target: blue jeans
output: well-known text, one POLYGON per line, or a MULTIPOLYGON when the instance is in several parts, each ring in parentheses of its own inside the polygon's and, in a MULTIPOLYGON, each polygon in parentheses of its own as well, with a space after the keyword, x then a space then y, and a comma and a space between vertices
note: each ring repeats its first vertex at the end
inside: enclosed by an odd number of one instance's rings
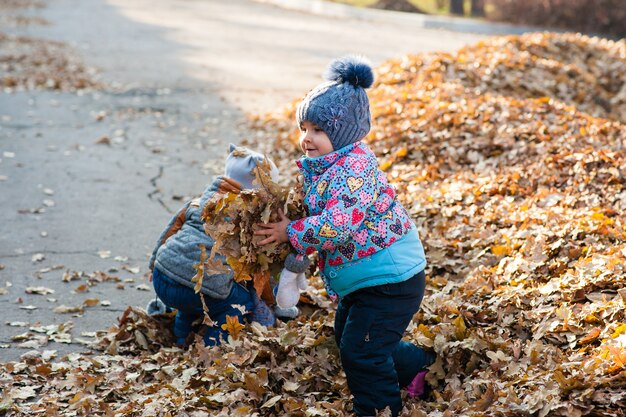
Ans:
MULTIPOLYGON (((174 326, 174 334, 178 343, 182 344, 191 332, 197 330, 199 326, 193 327, 193 323, 204 315, 200 295, 195 293, 193 289, 177 282, 168 277, 156 268, 153 269, 153 285, 156 293, 166 306, 177 310, 174 326)), ((215 322, 215 326, 209 327, 203 336, 206 347, 220 344, 221 339, 227 340, 228 333, 220 327, 226 322, 226 316, 237 316, 240 322, 243 322, 244 314, 240 309, 234 307, 234 305, 242 305, 249 313, 253 308, 252 292, 235 282, 228 297, 223 300, 215 299, 203 294, 204 299, 209 311, 210 318, 215 322)))
POLYGON ((435 358, 433 353, 401 340, 402 336, 413 316, 418 310, 423 297, 425 286, 425 272, 421 272, 403 282, 364 288, 349 294, 341 299, 337 309, 335 320, 335 335, 348 385, 353 396, 353 409, 358 416, 373 415, 389 406, 394 417, 398 415, 402 407, 400 388, 408 385, 419 371, 432 364, 435 358))

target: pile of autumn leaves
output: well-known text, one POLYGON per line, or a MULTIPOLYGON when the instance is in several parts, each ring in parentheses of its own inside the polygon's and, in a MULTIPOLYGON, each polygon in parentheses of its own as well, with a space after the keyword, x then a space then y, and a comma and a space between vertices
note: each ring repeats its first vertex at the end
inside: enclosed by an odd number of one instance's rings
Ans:
MULTIPOLYGON (((535 34, 491 39, 453 53, 423 54, 386 62, 377 69, 377 82, 369 92, 374 126, 367 140, 420 230, 429 261, 427 294, 406 338, 435 350, 439 356, 428 377, 434 392, 426 401, 406 400, 406 415, 620 415, 626 406, 626 233, 623 225, 626 196, 626 44, 570 34, 535 34)), ((130 308, 114 328, 100 338, 101 356, 74 355, 53 363, 37 356, 4 367, 0 379, 10 379, 23 400, 13 400, 8 407, 23 415, 54 413, 93 415, 146 415, 293 416, 349 416, 349 396, 332 337, 333 310, 315 278, 303 299, 304 313, 298 319, 270 330, 250 324, 229 344, 208 350, 196 345, 185 351, 172 347, 171 335, 165 330, 171 317, 156 321, 130 308)), ((292 105, 281 113, 254 121, 273 141, 268 153, 278 162, 284 177, 294 168, 290 161, 298 157, 292 105)))
MULTIPOLYGON (((436 387, 434 398, 420 405, 428 414, 448 411, 454 414, 505 414, 574 415, 622 410, 626 403, 626 243, 623 215, 626 205, 626 44, 571 34, 534 34, 491 39, 450 54, 423 54, 386 62, 377 69, 377 83, 370 92, 374 127, 367 140, 418 225, 429 260, 429 290, 409 338, 436 349, 439 358, 432 370, 431 381, 436 387)), ((274 124, 284 131, 278 140, 283 149, 296 140, 297 134, 280 116, 273 116, 274 124)))
MULTIPOLYGON (((0 31, 0 88, 7 92, 37 90, 66 91, 93 90, 102 88, 103 84, 97 80, 97 76, 95 68, 86 67, 73 53, 69 47, 63 43, 40 38, 13 35, 0 31)), ((41 8, 46 5, 40 0, 1 0, 0 5, 0 19, 13 25, 45 25, 49 23, 40 17, 20 14, 21 10, 28 9, 41 8)))
POLYGON ((72 91, 101 88, 102 84, 96 80, 96 69, 86 67, 76 58, 65 44, 48 40, 23 36, 15 36, 0 32, 0 87, 8 92, 41 89, 59 91, 72 91))

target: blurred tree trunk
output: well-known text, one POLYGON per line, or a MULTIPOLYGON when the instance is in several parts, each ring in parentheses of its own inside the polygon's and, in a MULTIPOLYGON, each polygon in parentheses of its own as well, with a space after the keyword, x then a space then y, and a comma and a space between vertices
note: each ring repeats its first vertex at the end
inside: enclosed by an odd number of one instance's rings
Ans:
POLYGON ((485 12, 484 8, 485 4, 485 0, 471 0, 471 15, 477 17, 483 17, 485 16, 485 12))
POLYGON ((450 12, 451 14, 460 15, 464 15, 464 1, 462 0, 450 0, 450 12))

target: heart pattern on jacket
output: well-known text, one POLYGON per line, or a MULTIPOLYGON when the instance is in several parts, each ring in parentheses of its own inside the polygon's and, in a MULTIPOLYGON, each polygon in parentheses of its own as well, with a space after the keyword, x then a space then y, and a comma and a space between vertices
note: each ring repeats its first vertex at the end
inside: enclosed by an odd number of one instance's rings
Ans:
POLYGON ((337 266, 343 263, 341 256, 337 256, 336 258, 332 258, 328 259, 328 264, 331 266, 337 266))
POLYGON ((367 166, 366 162, 360 159, 359 159, 355 161, 354 161, 351 166, 352 169, 357 175, 361 173, 367 166))
POLYGON ((341 198, 343 201, 346 208, 349 208, 353 206, 357 203, 357 198, 355 197, 349 197, 345 195, 342 195, 341 198))
POLYGON ((364 223, 368 229, 374 231, 378 231, 378 229, 375 223, 371 221, 367 220, 365 220, 364 223))
POLYGON ((389 230, 390 230, 397 235, 402 235, 403 233, 403 228, 400 219, 396 219, 395 223, 390 225, 389 226, 389 230))
POLYGON ((362 205, 364 206, 368 204, 372 201, 372 195, 369 194, 364 191, 360 191, 359 194, 361 206, 362 205))
POLYGON ((338 199, 334 198, 330 198, 326 204, 325 208, 328 209, 329 209, 338 204, 338 199))
POLYGON ((385 239, 379 236, 373 236, 369 238, 372 242, 373 243, 381 249, 386 247, 385 239))
POLYGON ((356 247, 354 243, 350 242, 343 245, 339 245, 337 248, 340 253, 348 260, 352 260, 352 258, 356 249, 356 247))
POLYGON ((374 254, 376 251, 374 247, 370 247, 366 250, 358 250, 357 254, 358 258, 361 258, 374 254))
POLYGON ((364 184, 364 179, 361 177, 348 177, 346 181, 346 182, 351 193, 353 193, 360 189, 364 184))
POLYGON ((319 239, 314 236, 314 230, 310 227, 304 234, 302 238, 303 241, 310 244, 315 245, 317 245, 321 243, 320 239, 319 239))
POLYGON ((347 222, 349 218, 348 214, 343 212, 337 208, 335 208, 331 210, 332 218, 332 224, 336 226, 342 226, 347 223, 347 222))
POLYGON ((334 229, 327 223, 324 223, 321 228, 318 234, 319 236, 327 238, 333 238, 337 236, 338 232, 334 229))
MULTIPOLYGON (((304 202, 309 217, 304 218, 303 223, 293 222, 289 232, 290 240, 300 253, 319 251, 319 265, 321 272, 326 267, 344 266, 348 262, 373 255, 400 239, 414 226, 407 212, 395 198, 395 190, 387 181, 386 174, 378 169, 378 163, 375 156, 365 143, 357 143, 330 153, 323 158, 303 159, 299 166, 304 177, 304 189, 309 191, 305 194, 304 202)), ((329 283, 330 278, 323 272, 327 290, 332 294, 332 288, 329 283)))
POLYGON ((357 208, 355 208, 352 212, 352 218, 351 220, 353 225, 359 224, 363 219, 365 217, 365 213, 361 211, 357 208))
POLYGON ((375 202, 375 207, 378 212, 381 213, 385 212, 389 207, 390 206, 390 202, 386 197, 375 202))
POLYGON ((304 221, 301 219, 296 221, 292 224, 293 229, 299 232, 302 232, 304 229, 304 221))
POLYGON ((324 192, 328 186, 328 181, 324 180, 321 180, 317 185, 317 192, 319 195, 323 195, 324 192))
POLYGON ((368 234, 367 230, 363 229, 359 232, 355 233, 352 235, 354 240, 360 245, 363 246, 367 243, 368 234))

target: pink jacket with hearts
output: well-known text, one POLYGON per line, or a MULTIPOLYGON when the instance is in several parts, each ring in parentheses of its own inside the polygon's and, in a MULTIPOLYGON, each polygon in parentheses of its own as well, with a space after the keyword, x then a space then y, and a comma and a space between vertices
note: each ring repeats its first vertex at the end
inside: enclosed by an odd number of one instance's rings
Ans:
POLYGON ((329 154, 314 158, 302 157, 297 163, 304 178, 304 200, 309 217, 291 222, 287 229, 290 242, 299 253, 308 254, 319 251, 319 266, 329 288, 341 296, 357 289, 410 278, 406 274, 419 272, 425 268, 424 252, 413 222, 404 208, 395 198, 394 189, 388 184, 385 173, 379 170, 376 157, 367 145, 360 141, 329 154), (376 270, 366 260, 376 264, 381 262, 391 264, 381 266, 385 273, 377 272, 373 278, 368 271, 376 270), (395 243, 402 240, 405 244, 396 246, 405 256, 401 259, 393 256, 395 243), (345 277, 345 269, 352 269, 350 277, 345 277))

